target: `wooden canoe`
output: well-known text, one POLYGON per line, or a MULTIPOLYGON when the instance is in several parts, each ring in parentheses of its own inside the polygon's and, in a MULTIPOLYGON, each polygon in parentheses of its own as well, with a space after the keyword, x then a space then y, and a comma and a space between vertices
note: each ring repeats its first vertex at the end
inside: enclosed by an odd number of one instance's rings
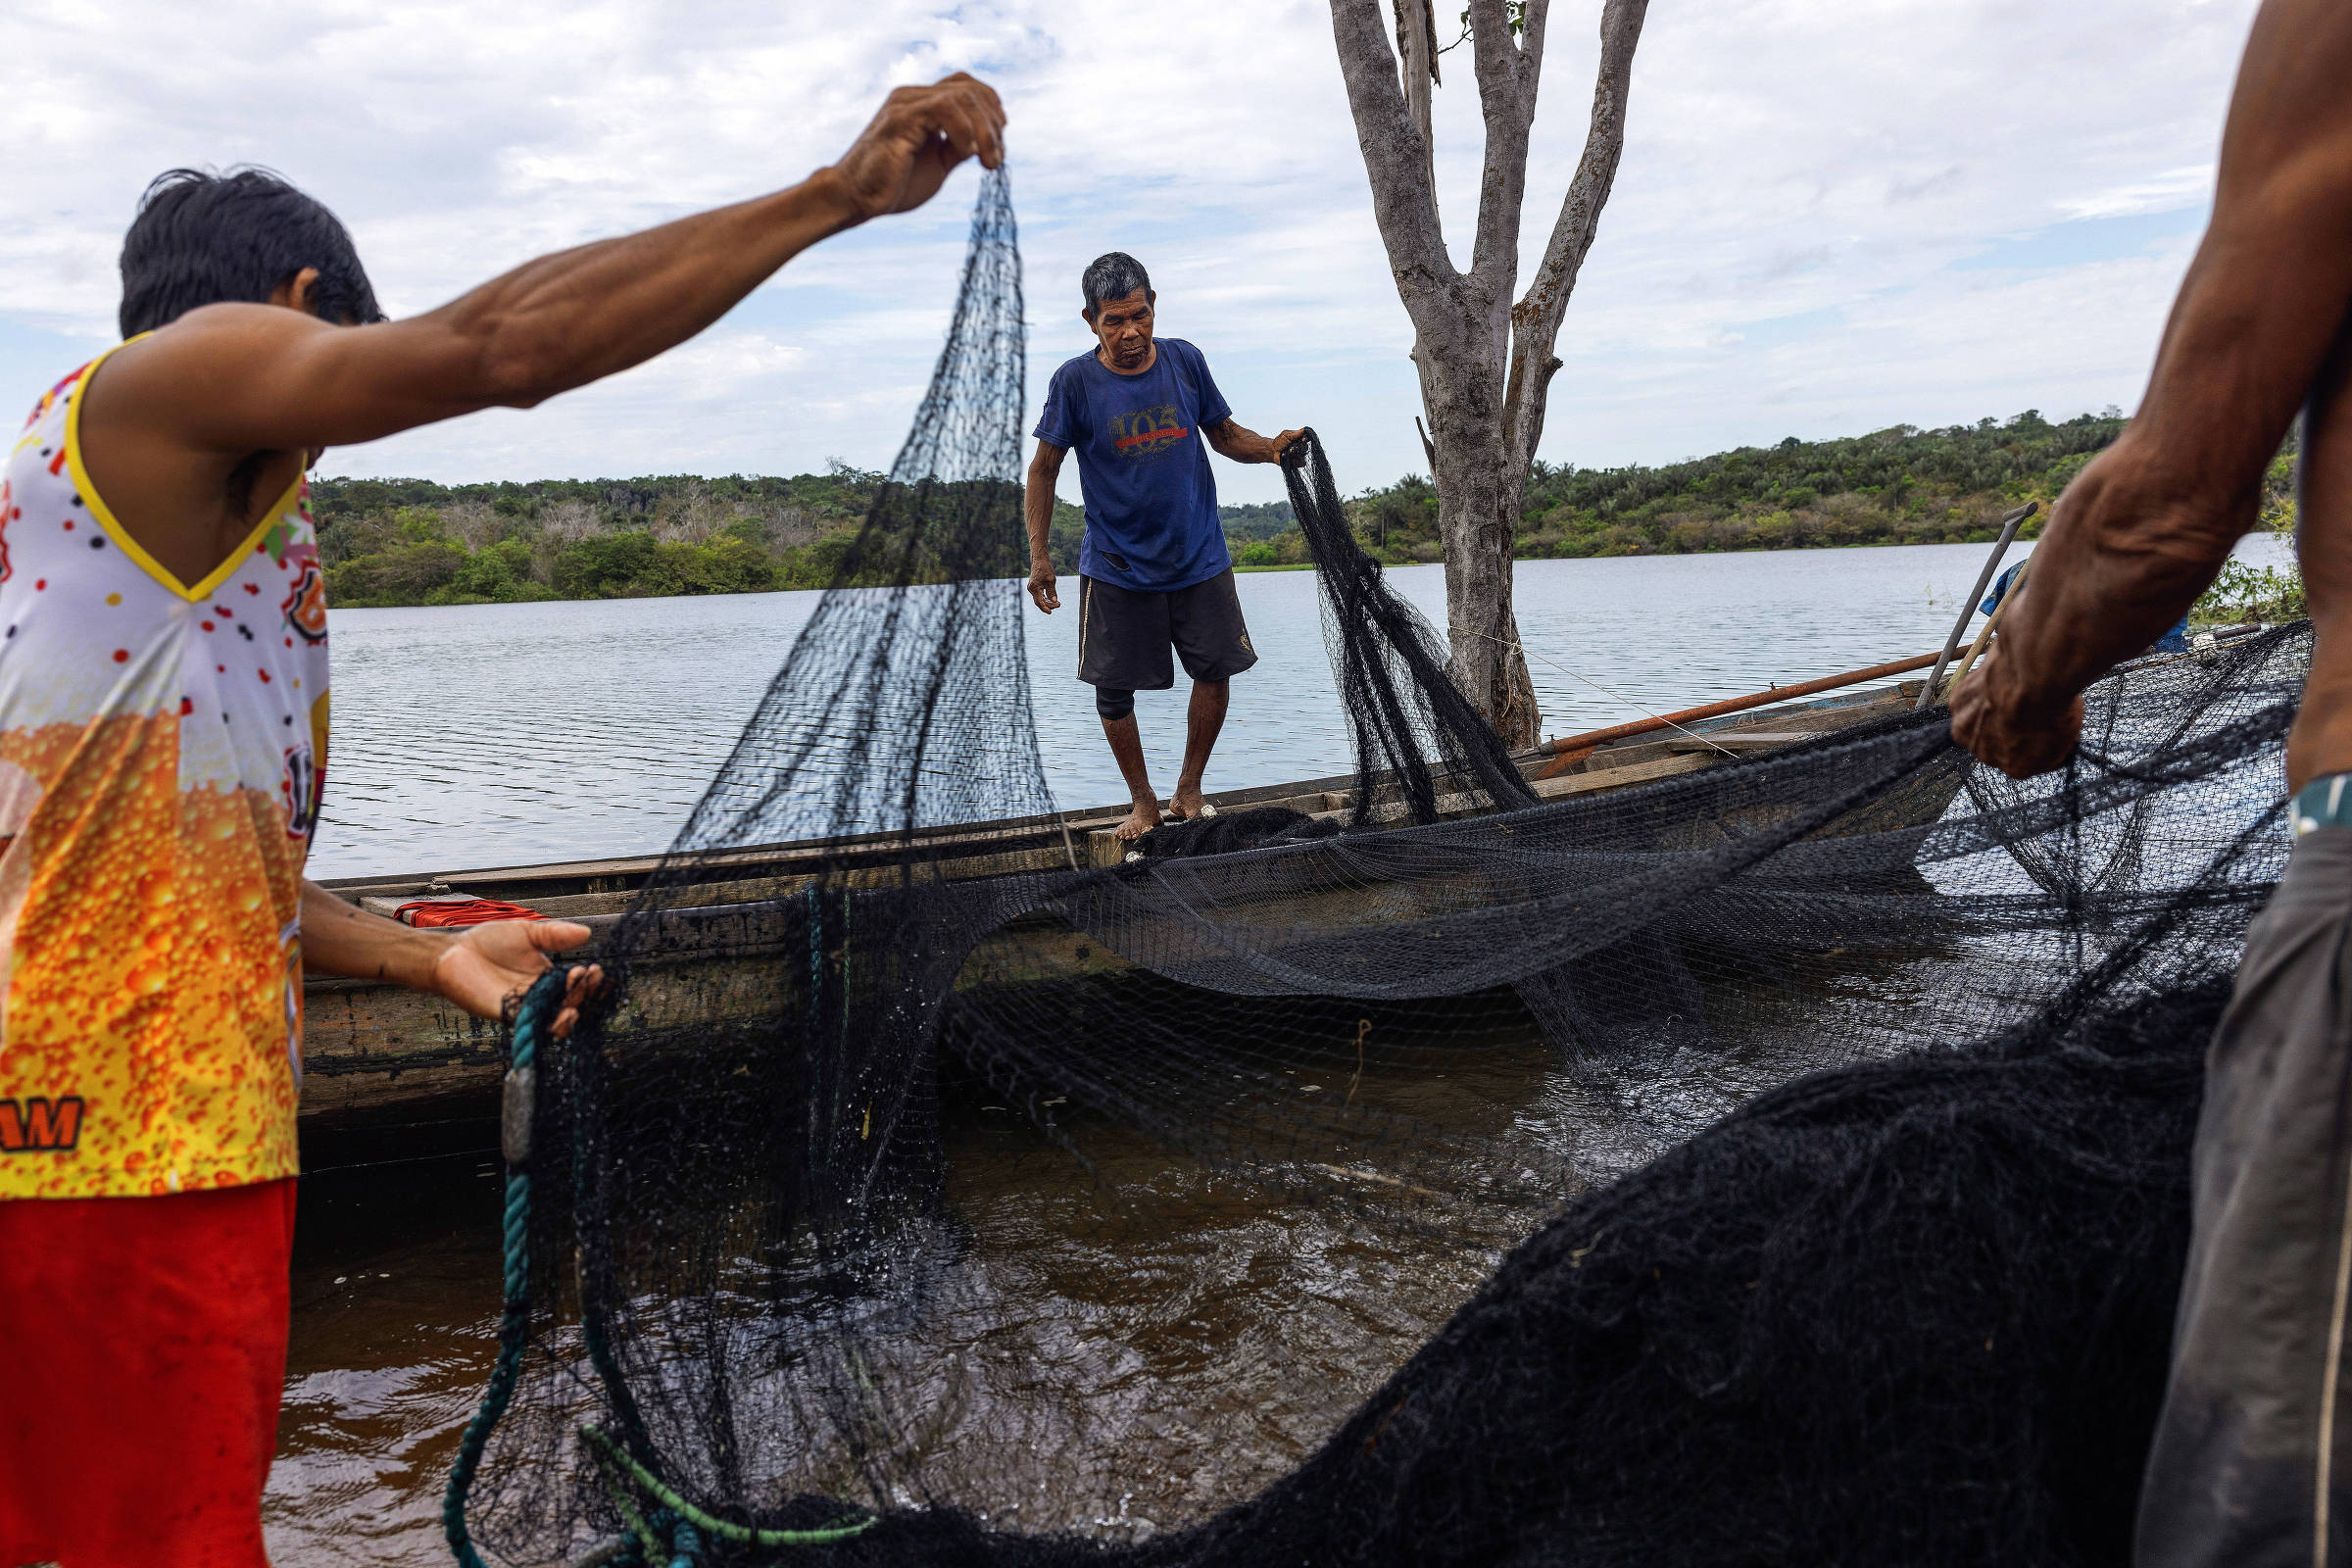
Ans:
MULTIPOLYGON (((306 1132, 363 1128, 385 1119, 479 1109, 494 1102, 501 1071, 499 1028, 437 1000, 379 982, 315 978, 306 987, 303 1114, 306 1132)), ((1520 764, 1541 799, 1619 790, 1796 744, 1907 708, 1921 688, 1916 681, 1752 706, 1741 711, 1576 747, 1566 765, 1550 744, 1526 753, 1520 764)), ((804 886, 813 862, 870 859, 878 876, 894 863, 901 847, 892 835, 867 839, 754 847, 729 853, 676 905, 709 916, 684 922, 677 950, 639 966, 631 1002, 650 1016, 685 1016, 727 966, 763 960, 753 907, 804 886)), ((349 901, 384 913, 416 897, 453 893, 508 901, 591 925, 601 941, 661 863, 659 855, 598 860, 334 879, 323 885, 349 901)), ((951 879, 1119 862, 1127 851, 1111 831, 1127 811, 1123 806, 960 826, 927 834, 951 879)), ((1013 927, 992 940, 1020 948, 1015 967, 1051 974, 1124 962, 1063 930, 1013 927)), ((1353 777, 1341 776, 1213 794, 1220 809, 1276 805, 1326 817, 1351 810, 1353 777)), ((1905 805, 1909 815, 1932 821, 1949 802, 1948 792, 1905 805)), ((1469 797, 1440 803, 1449 815, 1473 809, 1469 797)))

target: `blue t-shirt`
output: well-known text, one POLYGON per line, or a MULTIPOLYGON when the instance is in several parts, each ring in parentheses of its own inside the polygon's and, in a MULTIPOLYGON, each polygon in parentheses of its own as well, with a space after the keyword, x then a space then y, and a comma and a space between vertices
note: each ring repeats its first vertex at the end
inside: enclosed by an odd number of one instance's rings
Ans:
POLYGON ((1035 438, 1077 453, 1086 522, 1078 569, 1084 575, 1136 591, 1174 591, 1211 578, 1230 566, 1203 430, 1232 415, 1198 349, 1181 339, 1160 338, 1152 368, 1131 376, 1107 369, 1092 352, 1061 364, 1053 377, 1035 438))
MULTIPOLYGON (((1987 596, 1979 607, 1982 612, 1990 615, 2010 591, 2017 577, 2024 569, 2026 563, 2022 562, 2005 568, 1995 580, 1987 596)), ((2179 653, 2188 651, 2187 635, 2188 617, 2185 613, 2180 620, 2151 646, 2150 652, 2179 653)))

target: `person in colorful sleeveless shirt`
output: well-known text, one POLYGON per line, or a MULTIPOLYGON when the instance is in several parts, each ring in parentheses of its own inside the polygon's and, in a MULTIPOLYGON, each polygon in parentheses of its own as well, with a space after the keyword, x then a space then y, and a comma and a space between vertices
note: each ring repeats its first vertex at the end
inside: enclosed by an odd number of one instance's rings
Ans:
MULTIPOLYGON (((532 262, 423 317, 385 323, 346 230, 324 207, 266 172, 170 172, 151 185, 123 245, 122 342, 41 394, 0 474, 0 1562, 87 1568, 262 1568, 260 1517, 284 1372, 305 971, 391 979, 494 1018, 587 929, 565 921, 505 921, 452 933, 414 929, 347 905, 302 876, 329 765, 328 621, 305 474, 321 450, 497 406, 524 408, 642 362, 697 334, 808 245, 873 217, 920 207, 965 158, 999 164, 1004 114, 992 89, 963 75, 895 92, 841 162, 772 195, 532 262)), ((556 1033, 566 1033, 598 971, 575 965, 556 1033)), ((532 669, 516 666, 516 701, 532 701, 532 669)))

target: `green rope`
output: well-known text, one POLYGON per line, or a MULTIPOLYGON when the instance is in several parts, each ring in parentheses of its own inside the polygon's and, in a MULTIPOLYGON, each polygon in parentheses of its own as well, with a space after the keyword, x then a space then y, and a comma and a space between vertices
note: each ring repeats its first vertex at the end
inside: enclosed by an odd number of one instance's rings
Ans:
POLYGON ((860 1534, 877 1522, 871 1515, 846 1523, 802 1530, 761 1529, 735 1524, 712 1516, 686 1500, 629 1454, 603 1430, 592 1426, 583 1429, 583 1434, 606 1457, 622 1467, 646 1494, 680 1517, 686 1524, 735 1544, 761 1546, 794 1546, 833 1544, 860 1534))
POLYGON ((606 1492, 628 1530, 642 1548, 644 1562, 650 1564, 659 1562, 662 1544, 654 1529, 623 1486, 621 1477, 602 1450, 593 1455, 604 1479, 606 1492))
MULTIPOLYGON (((510 1404, 517 1385, 529 1333, 529 1263, 530 1175, 524 1168, 509 1166, 505 1186, 503 1303, 499 1355, 479 1405, 465 1430, 444 1495, 442 1514, 445 1536, 460 1568, 487 1568, 471 1539, 466 1516, 468 1498, 490 1438, 510 1404)), ((598 1427, 583 1429, 600 1453, 676 1517, 668 1568, 693 1568, 703 1552, 699 1531, 740 1544, 764 1546, 823 1545, 851 1538, 873 1525, 873 1517, 808 1530, 758 1530, 714 1518, 679 1496, 598 1427)), ((539 1040, 566 990, 565 971, 553 967, 526 994, 517 1011, 509 1063, 517 1072, 533 1069, 539 1040)), ((616 1394, 621 1416, 634 1424, 635 1411, 601 1334, 602 1322, 583 1299, 583 1324, 592 1358, 616 1394)), ((648 1565, 659 1562, 659 1534, 615 1492, 615 1498, 646 1552, 648 1565)))
MULTIPOLYGON (((469 1536, 466 1515, 466 1502, 489 1439, 513 1397, 527 1344, 530 1314, 528 1245, 530 1179, 528 1171, 512 1166, 507 1170, 503 1220, 505 1260, 499 1356, 479 1406, 465 1430, 444 1496, 442 1513, 445 1535, 460 1568, 486 1568, 469 1536)), ((514 1071, 532 1068, 541 1029, 561 1004, 566 986, 564 969, 552 966, 527 992, 516 1013, 509 1064, 514 1071)))

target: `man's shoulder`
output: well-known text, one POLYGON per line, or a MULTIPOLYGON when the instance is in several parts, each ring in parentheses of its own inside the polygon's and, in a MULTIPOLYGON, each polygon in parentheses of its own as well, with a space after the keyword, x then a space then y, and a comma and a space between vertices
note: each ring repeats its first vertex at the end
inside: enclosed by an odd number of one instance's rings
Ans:
POLYGON ((1068 358, 1056 367, 1051 379, 1055 383, 1064 384, 1077 380, 1085 374, 1087 367, 1095 361, 1096 355, 1091 351, 1068 358))
POLYGON ((1172 337, 1164 337, 1157 340, 1163 350, 1196 366, 1205 366, 1205 357, 1198 346, 1189 340, 1172 337))

